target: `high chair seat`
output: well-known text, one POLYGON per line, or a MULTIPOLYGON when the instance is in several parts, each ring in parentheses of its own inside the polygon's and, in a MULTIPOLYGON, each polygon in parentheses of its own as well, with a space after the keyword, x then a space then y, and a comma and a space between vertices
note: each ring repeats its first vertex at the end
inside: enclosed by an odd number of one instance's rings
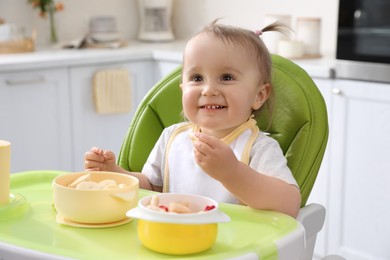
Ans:
MULTIPOLYGON (((290 168, 300 188, 302 199, 301 204, 302 208, 298 218, 306 229, 307 243, 308 247, 301 259, 311 259, 313 251, 316 235, 322 228, 325 216, 325 209, 322 205, 313 204, 307 208, 305 206, 317 176, 324 154, 328 138, 328 123, 326 106, 322 96, 312 79, 303 69, 291 61, 277 55, 272 55, 273 68, 272 81, 275 96, 271 119, 266 109, 256 116, 257 123, 260 129, 265 130, 270 125, 267 131, 269 135, 278 141, 288 162, 290 168)), ((149 154, 164 128, 173 124, 183 121, 181 99, 181 90, 179 86, 181 78, 181 66, 155 85, 144 98, 135 114, 123 143, 118 159, 118 164, 127 170, 140 172, 149 154)))

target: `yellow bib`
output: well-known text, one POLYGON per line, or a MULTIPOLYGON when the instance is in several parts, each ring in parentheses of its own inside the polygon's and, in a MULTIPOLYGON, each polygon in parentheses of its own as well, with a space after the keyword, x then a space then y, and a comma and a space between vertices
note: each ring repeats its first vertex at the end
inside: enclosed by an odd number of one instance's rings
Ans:
MULTIPOLYGON (((241 156, 240 161, 248 165, 249 163, 250 152, 254 142, 258 136, 259 130, 254 119, 249 119, 248 121, 238 127, 222 139, 221 140, 225 143, 229 145, 236 139, 245 131, 250 128, 251 134, 246 143, 241 156)), ((176 136, 185 131, 192 129, 192 133, 200 132, 200 128, 192 123, 186 123, 175 129, 169 138, 167 144, 165 154, 164 181, 163 188, 163 192, 169 192, 169 176, 168 157, 169 151, 172 143, 176 136)))

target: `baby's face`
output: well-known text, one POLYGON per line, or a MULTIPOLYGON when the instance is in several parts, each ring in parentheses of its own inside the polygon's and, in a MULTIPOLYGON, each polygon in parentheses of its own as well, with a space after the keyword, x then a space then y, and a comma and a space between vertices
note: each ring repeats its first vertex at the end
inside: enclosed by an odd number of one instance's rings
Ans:
POLYGON ((221 138, 225 136, 238 126, 247 121, 253 110, 261 107, 268 97, 269 93, 269 87, 261 83, 260 76, 254 55, 240 45, 234 45, 230 43, 226 43, 210 34, 202 33, 191 40, 186 47, 184 57, 182 87, 183 95, 182 100, 184 113, 187 118, 202 129, 202 132, 221 138))

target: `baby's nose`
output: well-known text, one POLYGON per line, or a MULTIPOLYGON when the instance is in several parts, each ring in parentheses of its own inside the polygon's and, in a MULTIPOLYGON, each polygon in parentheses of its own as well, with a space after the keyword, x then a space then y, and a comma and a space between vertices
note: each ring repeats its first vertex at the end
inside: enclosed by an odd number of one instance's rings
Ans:
POLYGON ((206 95, 204 96, 211 95, 218 95, 219 91, 217 84, 209 82, 205 84, 203 88, 202 95, 206 95))

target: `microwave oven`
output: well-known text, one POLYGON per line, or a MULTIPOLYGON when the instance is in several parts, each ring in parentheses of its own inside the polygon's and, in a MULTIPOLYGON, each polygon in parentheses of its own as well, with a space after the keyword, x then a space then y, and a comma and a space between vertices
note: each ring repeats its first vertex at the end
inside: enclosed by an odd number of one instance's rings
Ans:
POLYGON ((345 78, 385 82, 390 82, 390 0, 339 0, 338 28, 337 32, 336 63, 336 76, 340 78, 345 78))

